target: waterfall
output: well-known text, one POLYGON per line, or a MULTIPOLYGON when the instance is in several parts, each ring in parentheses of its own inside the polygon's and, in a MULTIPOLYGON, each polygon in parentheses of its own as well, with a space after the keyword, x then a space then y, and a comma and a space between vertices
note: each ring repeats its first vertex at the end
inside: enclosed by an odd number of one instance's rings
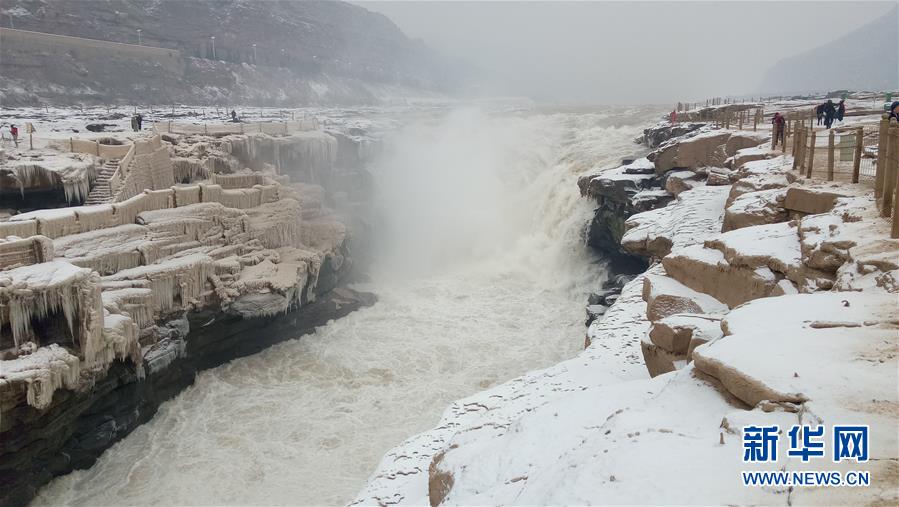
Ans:
POLYGON ((584 247, 581 233, 593 210, 578 194, 577 177, 590 169, 614 165, 631 151, 643 117, 631 112, 489 114, 478 110, 463 110, 406 125, 389 138, 372 172, 377 184, 375 227, 376 251, 371 283, 360 288, 377 292, 380 302, 320 328, 314 333, 199 374, 195 384, 161 407, 155 418, 107 451, 92 468, 57 479, 41 492, 38 503, 119 504, 345 504, 357 493, 386 450, 437 422, 442 411, 453 401, 525 373, 574 356, 583 346, 586 293, 599 287, 606 275, 603 264, 584 247))

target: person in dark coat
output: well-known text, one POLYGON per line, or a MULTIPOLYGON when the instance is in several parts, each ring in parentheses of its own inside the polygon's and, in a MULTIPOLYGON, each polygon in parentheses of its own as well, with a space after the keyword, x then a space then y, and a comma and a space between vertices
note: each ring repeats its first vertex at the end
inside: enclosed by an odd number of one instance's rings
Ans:
POLYGON ((825 104, 821 104, 816 107, 817 125, 821 125, 823 121, 825 104))
POLYGON ((845 114, 845 100, 841 99, 837 106, 836 115, 836 120, 842 122, 845 114))
POLYGON ((825 125, 826 129, 830 129, 833 123, 836 113, 836 109, 835 105, 832 100, 828 100, 828 102, 824 105, 825 125))
POLYGON ((136 119, 137 131, 141 131, 142 130, 142 126, 143 118, 142 114, 138 113, 136 116, 136 119))
POLYGON ((895 101, 891 104, 890 109, 889 118, 892 119, 896 119, 897 122, 899 122, 899 101, 895 101))
POLYGON ((235 123, 240 121, 235 110, 232 110, 231 113, 231 122, 235 122, 235 123))

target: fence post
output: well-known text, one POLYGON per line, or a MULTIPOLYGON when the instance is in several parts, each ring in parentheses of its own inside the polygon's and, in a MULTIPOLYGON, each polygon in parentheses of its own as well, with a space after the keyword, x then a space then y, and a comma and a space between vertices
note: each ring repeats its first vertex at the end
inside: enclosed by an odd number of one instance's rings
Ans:
POLYGON ((859 183, 860 163, 863 149, 864 127, 858 127, 856 131, 856 143, 853 164, 852 183, 859 183))
POLYGON ((800 166, 800 159, 799 155, 800 151, 800 143, 802 139, 803 132, 801 129, 797 128, 795 135, 792 153, 794 160, 793 161, 792 168, 795 172, 800 166))
POLYGON ((897 176, 897 162, 899 162, 899 127, 893 122, 891 122, 888 131, 889 140, 888 141, 889 145, 884 174, 884 182, 881 215, 884 217, 890 217, 892 212, 897 176))
POLYGON ((875 170, 875 178, 874 193, 876 199, 882 197, 884 185, 884 171, 887 161, 889 122, 888 115, 883 115, 879 126, 878 155, 875 170))
POLYGON ((74 149, 73 138, 70 137, 70 152, 74 152, 74 149))
POLYGON ((738 130, 742 130, 743 129, 744 117, 744 111, 740 111, 739 116, 738 130))
POLYGON ((816 140, 816 133, 814 129, 811 129, 810 143, 808 147, 809 151, 807 173, 807 178, 811 178, 813 170, 814 164, 814 160, 816 140))
POLYGON ((784 124, 784 128, 782 142, 782 153, 785 154, 787 153, 787 141, 791 133, 790 126, 790 122, 785 120, 784 124))
POLYGON ((834 181, 834 162, 835 132, 831 129, 828 136, 828 156, 827 177, 828 181, 834 181))

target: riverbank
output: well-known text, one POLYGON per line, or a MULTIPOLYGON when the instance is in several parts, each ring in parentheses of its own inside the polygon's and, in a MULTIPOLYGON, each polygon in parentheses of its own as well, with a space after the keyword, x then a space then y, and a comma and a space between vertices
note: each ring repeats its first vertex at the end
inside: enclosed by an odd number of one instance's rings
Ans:
POLYGON ((646 158, 581 179, 581 192, 599 205, 590 233, 592 244, 633 263, 645 262, 651 267, 625 285, 617 297, 598 294, 588 311, 594 318, 587 331, 587 347, 579 356, 451 404, 436 428, 413 437, 388 453, 353 504, 506 504, 863 503, 896 502, 897 448, 894 424, 897 411, 897 340, 896 301, 899 241, 889 239, 889 222, 878 215, 870 186, 808 180, 792 171, 792 158, 766 148, 771 139, 757 133, 719 130, 701 126, 686 132, 660 124, 644 136, 657 149, 646 158), (816 466, 786 455, 786 432, 792 424, 868 424, 874 442, 869 462, 818 463, 818 467, 844 472, 869 471, 873 480, 868 488, 751 488, 740 484, 741 470, 812 470, 816 466), (780 462, 744 464, 741 426, 775 424, 782 428, 780 462))
MULTIPOLYGON (((357 274, 349 225, 354 217, 333 212, 336 194, 347 208, 367 192, 360 185, 358 149, 351 137, 312 129, 291 133, 283 123, 280 134, 166 134, 107 140, 106 144, 78 141, 96 148, 96 154, 72 154, 50 144, 38 150, 17 149, 7 153, 0 167, 1 176, 20 185, 19 205, 32 208, 34 196, 59 191, 58 165, 50 160, 84 161, 92 167, 113 166, 121 184, 109 186, 108 203, 17 213, 0 223, 0 499, 0 505, 26 505, 51 478, 91 466, 104 451, 153 417, 160 405, 191 385, 199 372, 260 351, 273 344, 313 332, 315 328, 374 302, 374 295, 345 288, 357 274)), ((107 190, 97 174, 80 174, 85 188, 107 190)))

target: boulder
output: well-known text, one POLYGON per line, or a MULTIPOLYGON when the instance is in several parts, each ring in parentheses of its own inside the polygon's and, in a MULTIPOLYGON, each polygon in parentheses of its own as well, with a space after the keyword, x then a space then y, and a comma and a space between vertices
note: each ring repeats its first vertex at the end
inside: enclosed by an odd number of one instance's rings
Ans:
MULTIPOLYGON (((853 385, 863 385, 878 392, 866 396, 875 400, 896 400, 895 382, 883 380, 896 377, 895 337, 897 330, 894 296, 855 292, 822 292, 778 297, 754 301, 730 312, 722 322, 723 338, 694 350, 693 359, 697 369, 720 380, 728 391, 749 405, 754 406, 764 401, 795 404, 812 401, 806 408, 811 412, 869 408, 870 421, 881 420, 895 429, 895 418, 881 411, 887 406, 861 402, 853 385)), ((817 412, 821 418, 825 413, 817 412)))
POLYGON ((622 166, 622 170, 624 174, 630 174, 634 175, 638 174, 647 175, 653 175, 655 172, 655 164, 644 157, 635 160, 622 166))
POLYGON ((666 350, 643 338, 640 343, 644 362, 651 377, 674 371, 686 364, 686 354, 676 354, 666 350))
POLYGON ((693 245, 672 251, 668 256, 662 259, 662 263, 669 277, 673 278, 690 288, 708 295, 732 308, 748 301, 771 295, 780 279, 767 267, 752 269, 730 265, 719 250, 705 248, 703 245, 693 245))
POLYGON ((695 132, 706 125, 705 123, 690 123, 686 122, 673 124, 665 121, 643 131, 643 135, 641 141, 650 148, 655 148, 667 141, 679 137, 695 132))
POLYGON ((743 149, 756 147, 768 141, 768 136, 756 133, 743 131, 737 131, 730 135, 725 144, 725 151, 728 157, 735 156, 739 151, 743 149))
POLYGON ((825 213, 833 209, 837 199, 841 197, 846 197, 847 194, 837 192, 816 187, 807 187, 793 186, 788 189, 784 204, 785 208, 791 211, 809 214, 814 214, 825 213))
POLYGON ((732 169, 736 169, 749 162, 760 160, 765 160, 773 158, 777 156, 777 153, 764 146, 755 146, 757 147, 746 148, 738 150, 735 154, 726 161, 725 166, 732 169))
POLYGON ((703 186, 681 193, 675 202, 665 207, 633 215, 624 223, 625 231, 621 239, 621 245, 624 250, 633 254, 651 258, 661 258, 668 254, 673 246, 681 246, 698 242, 717 234, 720 230, 724 203, 728 191, 727 187, 711 187, 703 186))
POLYGON ((734 172, 724 168, 716 168, 712 167, 707 169, 707 177, 706 184, 711 186, 730 185, 734 176, 734 172))
MULTIPOLYGON (((708 295, 691 289, 675 280, 666 276, 651 274, 644 276, 642 297, 647 304, 646 316, 650 321, 655 322, 671 315, 683 313, 721 313, 727 311, 727 307, 719 301, 708 295)), ((685 349, 681 352, 686 353, 685 349)))
POLYGON ((726 208, 721 232, 725 232, 751 226, 783 222, 788 220, 788 214, 783 205, 787 190, 780 188, 755 191, 738 195, 726 208))
POLYGON ((721 317, 701 314, 685 313, 681 314, 675 314, 654 322, 649 334, 650 341, 657 346, 676 354, 687 354, 688 358, 691 349, 699 345, 721 337, 723 333, 720 327, 721 317))
POLYGON ((803 263, 811 268, 834 273, 845 263, 850 259, 849 249, 856 245, 856 238, 852 235, 844 235, 843 222, 839 216, 832 214, 821 214, 803 217, 800 222, 799 230, 801 251, 803 263))
POLYGON ((661 148, 655 153, 654 160, 657 174, 662 174, 674 168, 693 168, 705 166, 721 166, 727 157, 725 145, 730 136, 728 132, 713 131, 706 133, 700 134, 686 140, 670 144, 661 148))
MULTIPOLYGON (((802 262, 798 228, 796 222, 784 222, 737 229, 722 234, 705 242, 706 248, 719 250, 723 255, 726 261, 731 267, 753 269, 765 267, 795 283, 802 291, 829 290, 833 285, 834 277, 832 273, 827 273, 809 268, 802 262)), ((792 291, 792 287, 780 286, 779 292, 792 291)), ((774 292, 778 292, 777 287, 773 287, 774 292)))
POLYGON ((726 205, 730 205, 737 197, 746 193, 763 190, 778 189, 785 188, 791 184, 789 180, 783 173, 757 174, 743 177, 738 173, 739 180, 735 181, 730 190, 726 205))
POLYGON ((704 184, 703 180, 696 172, 684 170, 682 171, 672 171, 667 174, 665 188, 668 192, 676 196, 685 191, 693 189, 704 184))

